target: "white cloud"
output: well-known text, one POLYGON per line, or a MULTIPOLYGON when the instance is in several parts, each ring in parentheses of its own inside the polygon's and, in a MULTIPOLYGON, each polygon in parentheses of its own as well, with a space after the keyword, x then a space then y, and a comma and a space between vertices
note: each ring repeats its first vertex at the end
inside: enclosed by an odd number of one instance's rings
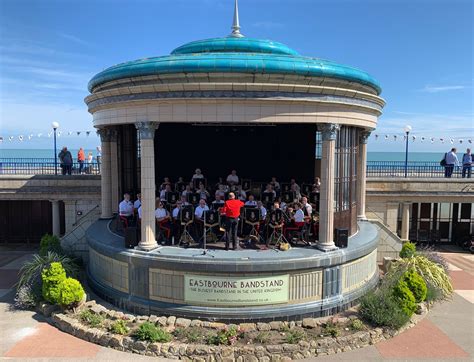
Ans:
POLYGON ((420 90, 421 92, 434 93, 444 92, 447 91, 460 90, 468 88, 470 88, 462 85, 438 86, 434 86, 428 85, 421 89, 420 90))

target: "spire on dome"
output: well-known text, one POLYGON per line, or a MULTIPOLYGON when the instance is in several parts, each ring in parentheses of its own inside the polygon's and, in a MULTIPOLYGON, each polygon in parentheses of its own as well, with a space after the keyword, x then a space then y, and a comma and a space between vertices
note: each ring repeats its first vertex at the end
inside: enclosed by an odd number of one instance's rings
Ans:
POLYGON ((231 28, 232 30, 231 35, 230 33, 229 37, 233 37, 238 38, 244 37, 244 35, 240 33, 239 17, 238 10, 238 0, 235 0, 234 9, 233 23, 231 28))

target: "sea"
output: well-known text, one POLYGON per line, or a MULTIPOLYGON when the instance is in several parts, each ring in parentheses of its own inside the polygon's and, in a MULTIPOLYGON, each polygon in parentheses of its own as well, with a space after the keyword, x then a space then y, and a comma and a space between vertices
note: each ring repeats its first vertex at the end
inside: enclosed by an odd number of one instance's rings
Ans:
MULTIPOLYGON (((54 151, 50 149, 0 149, 0 159, 11 158, 54 158, 54 151)), ((368 161, 405 161, 405 152, 368 152, 367 157, 368 161)), ((438 162, 442 157, 444 155, 436 152, 409 152, 409 161, 438 162)), ((91 151, 95 158, 97 151, 94 149, 83 149, 86 156, 91 151)), ((71 153, 75 159, 78 151, 77 149, 70 149, 71 153)))

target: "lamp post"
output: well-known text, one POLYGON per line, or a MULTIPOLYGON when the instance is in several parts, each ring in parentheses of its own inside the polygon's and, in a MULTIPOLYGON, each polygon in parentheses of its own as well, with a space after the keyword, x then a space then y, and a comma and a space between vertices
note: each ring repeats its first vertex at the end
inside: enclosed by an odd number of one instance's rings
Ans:
POLYGON ((56 139, 57 133, 56 133, 58 126, 59 128, 59 123, 57 122, 52 122, 52 127, 54 131, 54 151, 55 169, 55 175, 57 175, 57 143, 56 139))
POLYGON ((406 135, 406 147, 405 164, 405 178, 407 178, 408 162, 408 146, 409 134, 412 129, 413 128, 409 125, 407 125, 404 127, 404 131, 406 135))

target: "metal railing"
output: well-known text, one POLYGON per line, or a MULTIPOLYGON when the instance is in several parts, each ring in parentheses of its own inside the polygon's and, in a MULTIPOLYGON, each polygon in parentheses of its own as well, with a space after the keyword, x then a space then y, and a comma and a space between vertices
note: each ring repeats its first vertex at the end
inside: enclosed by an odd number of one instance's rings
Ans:
MULTIPOLYGON (((48 161, 42 161, 42 159, 37 160, 35 159, 16 159, 16 161, 10 161, 10 159, 0 159, 0 174, 9 175, 53 175, 56 173, 56 169, 54 159, 48 159, 48 161)), ((81 174, 88 175, 95 175, 100 174, 100 166, 97 162, 89 163, 84 163, 81 170, 80 164, 78 162, 74 162, 71 167, 71 175, 77 175, 81 174)), ((68 174, 67 169, 61 166, 58 161, 57 168, 57 175, 68 174)))
MULTIPOLYGON (((367 177, 388 177, 405 178, 405 161, 367 161, 367 177)), ((407 167, 407 178, 445 178, 445 167, 441 166, 439 162, 409 161, 407 167)), ((462 166, 454 166, 451 178, 462 178, 462 166)))

